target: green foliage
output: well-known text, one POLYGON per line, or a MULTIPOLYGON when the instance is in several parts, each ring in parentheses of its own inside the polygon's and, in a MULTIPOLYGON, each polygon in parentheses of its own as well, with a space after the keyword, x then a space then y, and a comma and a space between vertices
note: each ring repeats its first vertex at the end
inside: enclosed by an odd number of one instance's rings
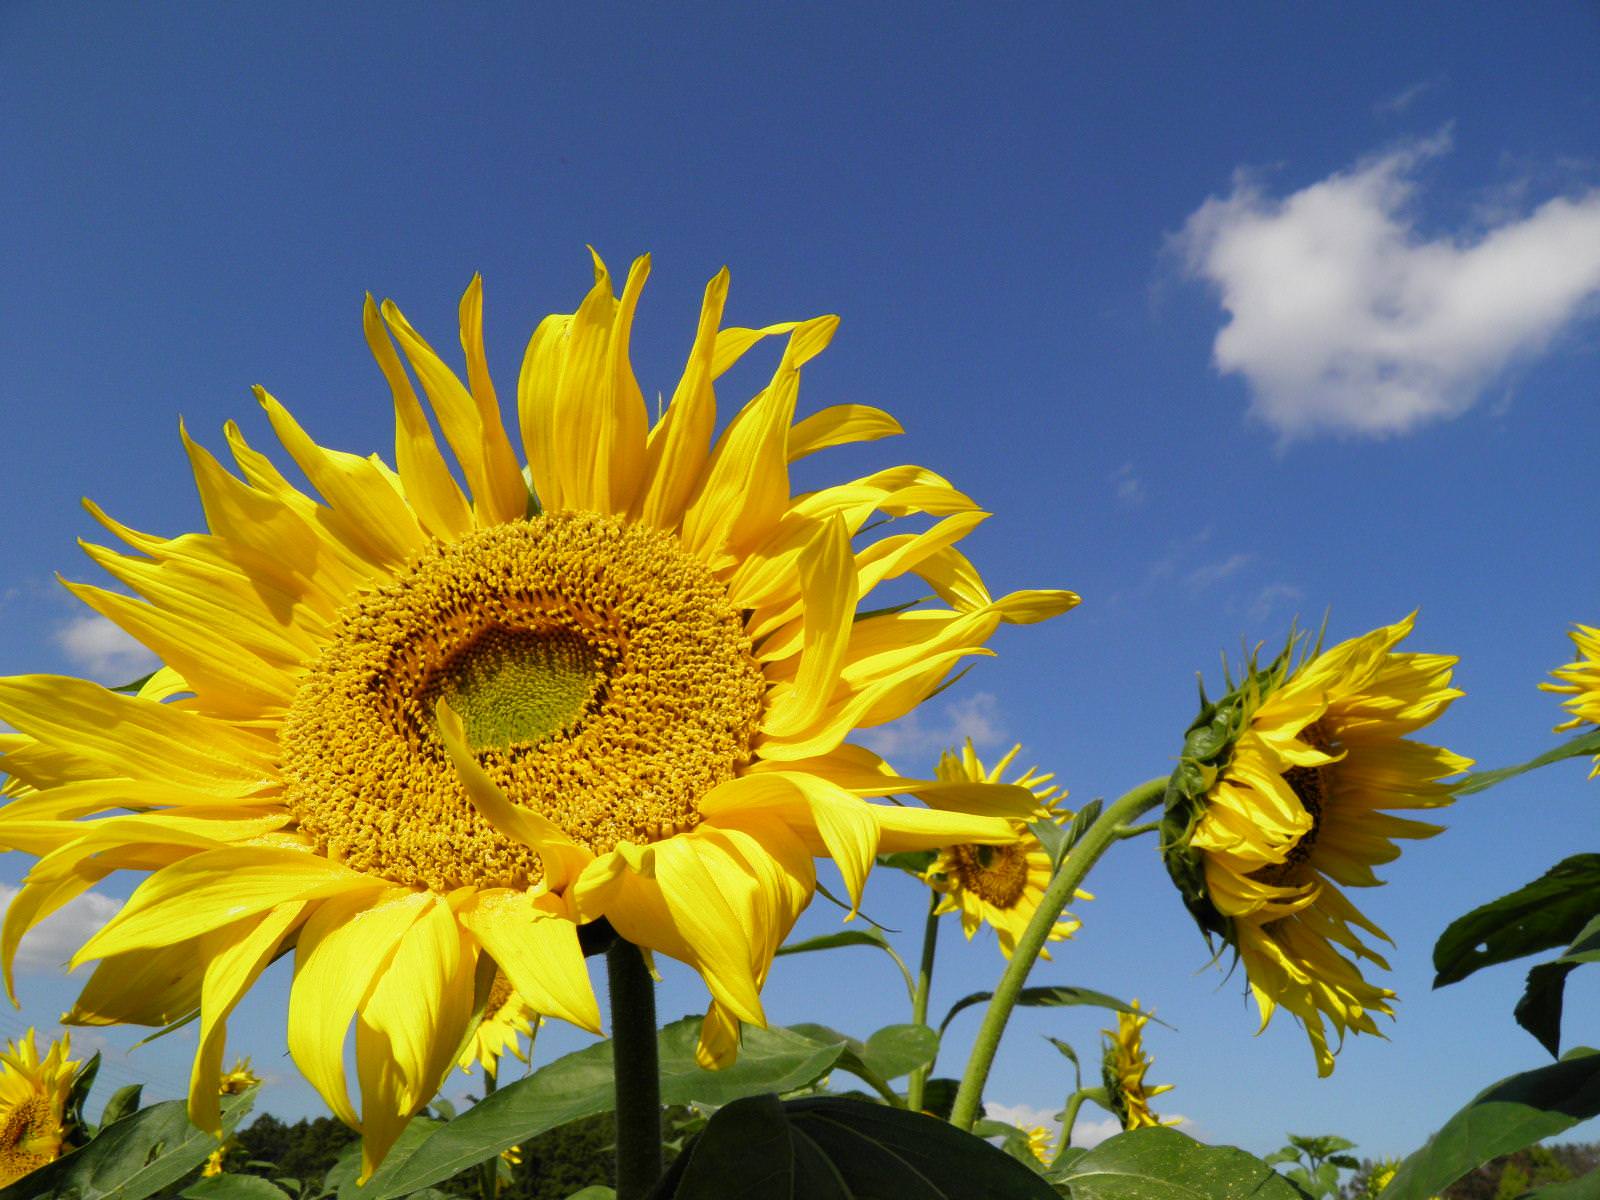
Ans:
POLYGON ((1384 1200, 1426 1200, 1478 1166, 1500 1155, 1523 1149, 1600 1113, 1600 1052, 1585 1047, 1570 1051, 1561 1061, 1501 1080, 1478 1095, 1447 1121, 1425 1146, 1407 1158, 1384 1194, 1384 1200))
POLYGON ((1578 735, 1563 744, 1524 763, 1508 767, 1470 773, 1452 789, 1458 796, 1479 792, 1515 776, 1563 760, 1600 753, 1600 727, 1578 735))
MULTIPOLYGON (((1036 1007, 1095 1006, 1121 1012, 1134 1013, 1139 1012, 1162 1024, 1158 1019, 1128 1003, 1103 993, 1084 988, 1068 986, 1038 986, 1022 988, 1016 1002, 1018 1006, 1036 1007)), ((973 992, 957 1001, 950 1009, 940 1024, 938 1032, 942 1035, 956 1016, 966 1008, 989 1001, 994 994, 989 991, 973 992)))
POLYGON ((1050 1179, 1069 1187, 1072 1200, 1303 1200, 1303 1193, 1263 1161, 1235 1147, 1204 1145, 1171 1128, 1157 1127, 1127 1132, 1113 1137, 1050 1173, 1050 1179))
POLYGON ((736 1101, 719 1110, 658 1186, 651 1200, 755 1200, 776 1195, 821 1200, 964 1200, 975 1195, 991 1200, 1055 1200, 1057 1192, 1036 1172, 982 1140, 924 1114, 837 1097, 813 1097, 786 1101, 765 1094, 736 1101))
POLYGON ((1356 1158, 1344 1152, 1354 1148, 1356 1143, 1335 1135, 1306 1136, 1289 1134, 1288 1145, 1263 1160, 1270 1165, 1292 1163, 1297 1164, 1283 1174, 1308 1196, 1321 1199, 1338 1197, 1341 1193, 1340 1170, 1358 1170, 1361 1164, 1356 1158))

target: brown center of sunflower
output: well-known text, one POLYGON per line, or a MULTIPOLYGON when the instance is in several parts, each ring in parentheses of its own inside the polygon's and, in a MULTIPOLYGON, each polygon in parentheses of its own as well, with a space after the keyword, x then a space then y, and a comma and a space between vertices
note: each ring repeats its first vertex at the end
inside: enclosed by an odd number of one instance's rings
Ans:
POLYGON ((441 699, 459 714, 476 759, 511 802, 539 812, 595 853, 688 831, 698 822, 697 800, 747 761, 766 686, 738 613, 720 582, 670 534, 596 514, 567 512, 491 527, 423 553, 392 581, 356 597, 340 614, 330 641, 302 681, 280 733, 286 804, 318 850, 362 872, 443 892, 462 885, 522 886, 542 877, 537 853, 498 834, 470 803, 436 729, 441 699))
POLYGON ((491 1021, 503 1009, 514 993, 508 977, 497 967, 486 1002, 482 1019, 484 1023, 491 1021))
POLYGON ((0 1186, 4 1186, 55 1159, 60 1153, 60 1138, 57 1120, 48 1099, 36 1093, 7 1110, 0 1122, 0 1186))
MULTIPOLYGON (((1251 873, 1252 878, 1275 885, 1284 884, 1297 867, 1309 859, 1316 844, 1328 798, 1328 769, 1326 765, 1310 767, 1293 766, 1283 773, 1283 778, 1312 819, 1312 825, 1291 847, 1284 862, 1259 869, 1251 873)), ((1298 738, 1323 753, 1331 753, 1334 745, 1320 719, 1300 731, 1298 738)))
POLYGON ((1027 851, 1021 842, 1002 845, 961 845, 953 848, 954 873, 961 887, 999 909, 1009 909, 1023 897, 1028 877, 1027 851))

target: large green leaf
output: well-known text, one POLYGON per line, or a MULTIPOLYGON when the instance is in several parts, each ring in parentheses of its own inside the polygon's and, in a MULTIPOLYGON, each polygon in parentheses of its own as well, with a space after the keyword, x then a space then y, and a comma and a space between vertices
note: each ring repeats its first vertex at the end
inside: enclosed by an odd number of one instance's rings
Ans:
POLYGON ((248 1175, 223 1174, 200 1180, 180 1194, 186 1200, 291 1200, 290 1194, 263 1178, 248 1175))
POLYGON ((940 1036, 928 1026, 916 1024, 897 1024, 884 1027, 871 1035, 865 1044, 862 1060, 867 1067, 886 1080, 908 1075, 913 1070, 931 1064, 939 1051, 940 1036))
POLYGON ((1522 1194, 1517 1200, 1600 1200, 1600 1170, 1596 1170, 1573 1180, 1544 1185, 1522 1194))
POLYGON ((1451 787, 1458 796, 1482 791, 1507 779, 1537 768, 1570 758, 1600 753, 1600 727, 1580 735, 1524 763, 1508 767, 1470 773, 1459 783, 1451 787))
POLYGON ((1600 916, 1590 920, 1561 956, 1553 961, 1535 966, 1528 973, 1524 991, 1513 1012, 1517 1023, 1533 1035, 1554 1057, 1559 1056, 1560 1029, 1566 977, 1582 963, 1600 961, 1600 916))
POLYGON ((1572 1050, 1561 1061, 1496 1082, 1451 1117, 1426 1145, 1406 1159, 1383 1194, 1384 1200, 1426 1200, 1483 1162, 1534 1144, 1600 1113, 1600 1051, 1585 1047, 1572 1050))
MULTIPOLYGON (((0 1190, 0 1200, 140 1200, 178 1181, 203 1163, 219 1142, 190 1123, 183 1100, 156 1104, 115 1122, 84 1146, 0 1190)), ((222 1130, 225 1138, 254 1103, 254 1088, 222 1102, 222 1130)))
POLYGON ((1479 969, 1570 943, 1600 911, 1600 853, 1570 856, 1529 884, 1469 912, 1451 922, 1434 947, 1435 987, 1457 982, 1479 969))
MULTIPOLYGON (((1022 988, 1017 1001, 1018 1006, 1056 1007, 1085 1005, 1105 1008, 1121 1012, 1149 1014, 1135 1008, 1130 1004, 1109 995, 1088 989, 1068 986, 1039 986, 1022 988)), ((994 994, 989 991, 970 993, 954 1004, 938 1027, 938 1032, 942 1035, 956 1015, 968 1007, 988 1002, 994 994)))
POLYGON ((775 1196, 822 1200, 1052 1200, 1058 1195, 1041 1176, 978 1137, 923 1114, 837 1097, 811 1097, 784 1102, 766 1094, 742 1099, 718 1111, 653 1192, 650 1200, 768 1200, 775 1196))
MULTIPOLYGON (((340 1192, 343 1200, 392 1200, 440 1181, 550 1129, 614 1108, 613 1047, 608 1040, 568 1055, 493 1093, 461 1116, 439 1128, 401 1160, 393 1153, 365 1187, 340 1192)), ((658 1036, 662 1104, 725 1104, 751 1094, 788 1091, 812 1082, 832 1068, 846 1048, 842 1041, 818 1041, 792 1030, 746 1027, 737 1063, 716 1072, 700 1068, 693 1057, 701 1019, 688 1016, 663 1028, 658 1036)))
POLYGON ((1068 1185, 1073 1200, 1301 1200, 1302 1193, 1264 1162, 1236 1147, 1204 1145, 1171 1128, 1155 1127, 1120 1133, 1051 1172, 1051 1178, 1068 1185))

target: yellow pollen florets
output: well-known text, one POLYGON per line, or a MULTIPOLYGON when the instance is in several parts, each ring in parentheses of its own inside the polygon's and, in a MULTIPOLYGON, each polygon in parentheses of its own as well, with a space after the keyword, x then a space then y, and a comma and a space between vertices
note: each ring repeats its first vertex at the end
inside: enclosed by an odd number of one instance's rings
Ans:
POLYGON ((392 582, 358 596, 341 612, 333 637, 301 682, 281 733, 286 804, 320 851, 360 871, 442 892, 461 885, 525 886, 543 875, 537 854, 499 835, 469 802, 437 732, 435 715, 441 699, 460 715, 480 764, 511 801, 541 813, 598 854, 623 841, 644 843, 694 828, 699 798, 749 760, 749 741, 762 711, 765 681, 725 587, 669 533, 590 513, 564 512, 491 527, 424 552, 392 582))
POLYGON ((62 1135, 59 1117, 46 1096, 34 1095, 11 1107, 0 1124, 0 1185, 7 1184, 54 1160, 59 1155, 62 1135))

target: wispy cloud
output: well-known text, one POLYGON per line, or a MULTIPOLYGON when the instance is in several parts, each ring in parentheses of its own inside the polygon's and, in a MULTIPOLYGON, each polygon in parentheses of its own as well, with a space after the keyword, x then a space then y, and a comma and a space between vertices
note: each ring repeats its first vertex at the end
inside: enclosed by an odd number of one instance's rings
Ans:
MULTIPOLYGON (((23 971, 57 973, 89 937, 110 919, 121 906, 122 902, 91 890, 75 898, 34 928, 23 940, 16 959, 17 967, 23 971)), ((16 888, 0 884, 0 908, 8 908, 18 893, 16 888)))
POLYGON ((1253 560, 1254 555, 1246 553, 1234 553, 1226 558, 1203 564, 1190 571, 1184 578, 1185 585, 1193 591, 1201 591, 1211 587, 1234 574, 1253 560))
POLYGON ((1411 107, 1416 100, 1439 85, 1443 80, 1443 76, 1435 76, 1414 83, 1389 96, 1383 98, 1373 103, 1373 112, 1380 116, 1398 116, 1411 107))
POLYGON ((1145 502, 1147 495, 1143 481, 1135 472, 1134 463, 1128 462, 1111 474, 1110 478, 1117 501, 1130 507, 1137 507, 1145 502))
POLYGON ((160 663, 156 656, 113 623, 98 614, 89 614, 71 620, 56 629, 55 640, 71 662, 89 676, 103 682, 118 684, 126 683, 155 669, 160 663))
POLYGON ((900 719, 885 726, 861 731, 858 740, 891 762, 906 761, 908 771, 918 759, 929 760, 945 749, 958 747, 969 736, 978 748, 990 748, 1008 741, 997 696, 988 692, 975 692, 971 696, 943 704, 931 712, 925 707, 919 707, 900 719))
POLYGON ((1261 622, 1280 608, 1297 603, 1304 598, 1304 592, 1300 587, 1281 581, 1276 581, 1263 586, 1250 601, 1246 609, 1247 614, 1253 622, 1261 622))
POLYGON ((1251 387, 1251 412, 1288 439, 1326 431, 1378 436, 1398 434, 1465 412, 1509 366, 1543 352, 1555 336, 1591 310, 1600 292, 1600 189, 1548 200, 1533 210, 1477 230, 1464 229, 1428 239, 1420 232, 1414 204, 1418 166, 1449 149, 1447 133, 1378 155, 1279 200, 1242 172, 1228 197, 1210 199, 1191 215, 1175 241, 1193 275, 1213 285, 1228 316, 1213 345, 1218 370, 1243 375, 1251 387))

